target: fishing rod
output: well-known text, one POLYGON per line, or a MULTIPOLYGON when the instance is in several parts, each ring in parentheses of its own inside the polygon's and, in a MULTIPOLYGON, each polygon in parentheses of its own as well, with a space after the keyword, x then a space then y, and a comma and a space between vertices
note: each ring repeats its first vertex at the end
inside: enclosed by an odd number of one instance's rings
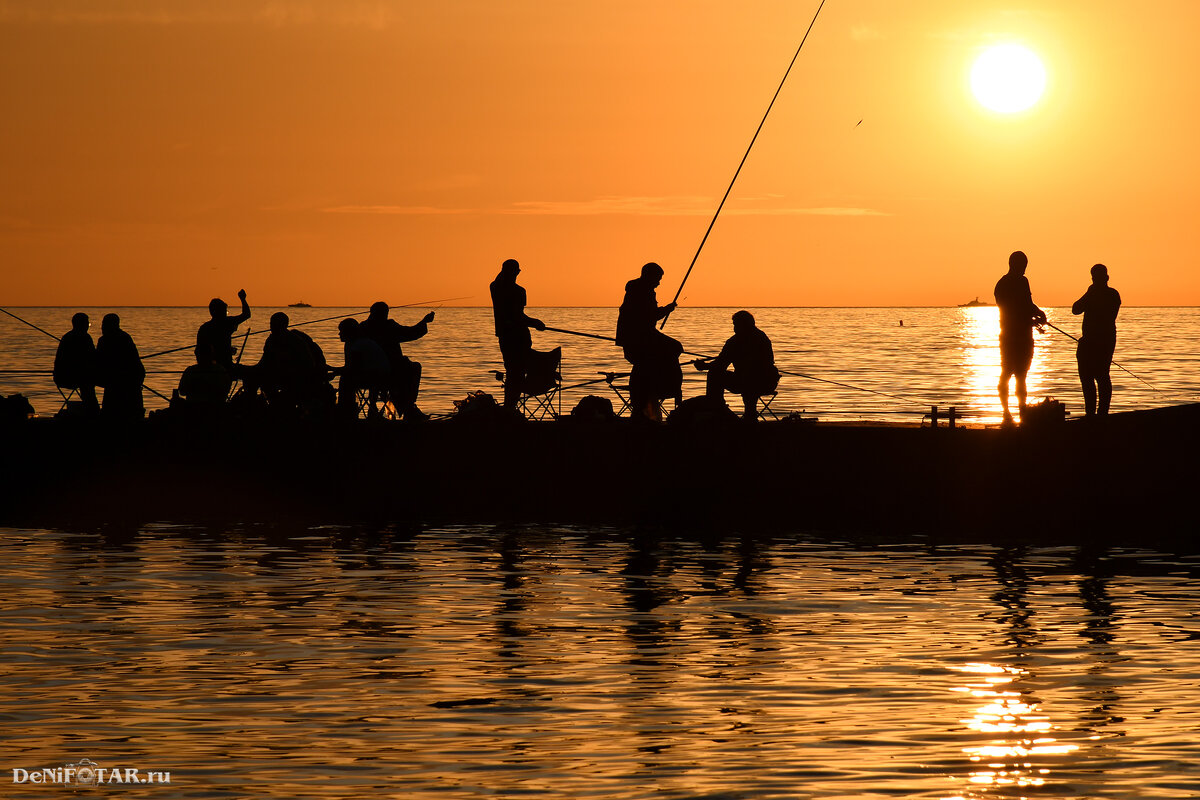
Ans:
POLYGON ((18 321, 44 334, 53 338, 57 341, 61 341, 61 338, 54 334, 49 332, 42 328, 18 316, 3 308, 0 308, 0 311, 18 321))
MULTIPOLYGON (((890 394, 853 385, 796 372, 786 372, 780 371, 781 375, 805 378, 811 380, 827 383, 850 389, 874 394, 887 397, 909 403, 926 404, 921 400, 890 394)), ((544 330, 612 342, 616 342, 614 338, 605 336, 551 327, 547 326, 544 330)), ((712 360, 712 356, 684 350, 682 354, 696 357, 697 359, 712 360)))
MULTIPOLYGON (((437 300, 422 301, 399 305, 389 306, 393 309, 424 306, 436 303, 442 303, 464 299, 468 299, 473 296, 462 296, 437 300)), ((344 313, 333 316, 288 324, 290 328, 296 328, 345 318, 348 314, 344 313)), ((169 354, 180 352, 184 350, 193 349, 195 345, 186 345, 143 356, 143 360, 169 354)), ((257 335, 270 332, 270 328, 253 331, 248 330, 244 336, 257 335)), ((349 314, 350 317, 365 313, 369 313, 369 309, 365 311, 356 311, 349 314)), ((245 345, 244 341, 243 350, 245 345)))
MULTIPOLYGON (((748 147, 739 164, 727 189, 724 194, 674 297, 672 303, 677 302, 698 258, 749 155, 797 59, 826 1, 822 0, 810 23, 769 104, 752 138, 748 147)), ((664 328, 670 315, 669 311, 664 317, 660 326, 660 330, 664 328)))
MULTIPOLYGON (((1158 389, 1137 375, 1114 360, 1109 361, 1115 366, 1124 371, 1156 392, 1161 393, 1158 389)), ((1046 322, 1045 324, 1062 334, 1075 341, 1080 343, 1080 339, 1056 326, 1052 323, 1046 322)))

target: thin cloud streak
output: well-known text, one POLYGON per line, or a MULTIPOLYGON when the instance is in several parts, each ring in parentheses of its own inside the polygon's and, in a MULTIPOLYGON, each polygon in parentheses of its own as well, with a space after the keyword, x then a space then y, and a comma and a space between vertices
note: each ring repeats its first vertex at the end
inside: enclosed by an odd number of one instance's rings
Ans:
MULTIPOLYGON (((323 209, 324 213, 375 215, 419 216, 449 215, 568 216, 711 216, 715 210, 715 203, 711 198, 693 197, 672 197, 606 196, 587 201, 521 201, 503 208, 453 208, 430 206, 366 205, 345 205, 323 209)), ((742 207, 728 206, 722 213, 732 216, 891 216, 887 213, 876 209, 849 207, 812 207, 804 208, 772 207, 742 207)))
POLYGON ((100 4, 75 0, 0 0, 0 24, 71 25, 123 25, 148 26, 255 24, 270 27, 333 25, 385 29, 401 20, 394 7, 380 0, 341 0, 336 4, 324 4, 306 0, 193 0, 189 2, 132 3, 115 0, 100 4))

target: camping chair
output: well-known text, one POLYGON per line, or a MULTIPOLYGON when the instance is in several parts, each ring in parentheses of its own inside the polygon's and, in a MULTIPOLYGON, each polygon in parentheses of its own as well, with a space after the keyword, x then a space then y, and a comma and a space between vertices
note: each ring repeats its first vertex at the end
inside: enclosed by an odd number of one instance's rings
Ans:
POLYGON ((604 377, 605 382, 618 398, 620 402, 620 407, 615 409, 615 415, 620 416, 630 409, 628 397, 629 387, 627 383, 622 385, 617 385, 616 381, 620 379, 627 381, 631 373, 601 372, 604 377))
POLYGON ((769 417, 778 421, 779 417, 771 407, 771 405, 776 398, 777 394, 777 389, 768 395, 763 395, 759 397, 757 414, 760 419, 766 421, 769 417))
MULTIPOLYGON (((548 416, 553 418, 561 415, 561 346, 550 351, 544 352, 530 349, 524 382, 519 400, 521 411, 528 419, 543 420, 548 416)), ((503 371, 493 371, 494 376, 503 386, 507 377, 503 371)))

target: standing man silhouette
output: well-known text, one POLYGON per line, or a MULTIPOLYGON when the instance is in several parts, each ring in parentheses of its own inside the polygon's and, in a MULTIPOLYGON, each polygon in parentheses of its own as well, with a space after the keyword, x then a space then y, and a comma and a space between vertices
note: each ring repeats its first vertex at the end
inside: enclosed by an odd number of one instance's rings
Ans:
POLYGON ((620 307, 615 340, 632 366, 630 377, 630 404, 632 419, 660 421, 661 416, 658 401, 670 397, 680 400, 682 387, 682 372, 678 360, 683 348, 678 341, 664 334, 654 324, 675 310, 676 302, 659 307, 655 291, 661 282, 664 272, 657 263, 651 262, 643 266, 639 277, 627 282, 623 301, 620 307))
POLYGON ((494 314, 495 332, 502 355, 506 379, 504 383, 504 408, 512 410, 516 409, 525 381, 532 345, 529 328, 545 331, 545 325, 539 320, 524 314, 527 300, 526 290, 515 282, 521 266, 515 259, 508 259, 503 262, 499 273, 490 286, 490 291, 494 314))
POLYGON ((1084 295, 1072 305, 1073 315, 1083 314, 1082 334, 1077 347, 1077 362, 1085 403, 1085 416, 1106 415, 1110 407, 1112 392, 1110 367, 1115 349, 1116 333, 1115 321, 1122 303, 1118 291, 1108 285, 1109 276, 1105 264, 1095 264, 1091 269, 1092 283, 1084 295))
POLYGON ((1009 271, 997 282, 994 293, 1000 319, 1000 338, 1001 372, 998 390, 1004 413, 1004 424, 1011 425, 1013 421, 1009 408, 1008 379, 1015 375, 1019 412, 1024 410, 1027 398, 1026 377, 1031 364, 1034 346, 1033 327, 1047 324, 1046 314, 1032 302, 1030 286, 1025 274, 1028 263, 1027 255, 1021 251, 1014 251, 1009 258, 1009 271))

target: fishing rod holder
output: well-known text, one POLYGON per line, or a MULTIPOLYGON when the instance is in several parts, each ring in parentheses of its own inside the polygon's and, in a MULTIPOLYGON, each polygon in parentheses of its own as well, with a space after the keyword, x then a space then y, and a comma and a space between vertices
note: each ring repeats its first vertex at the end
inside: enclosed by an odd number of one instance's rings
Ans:
POLYGON ((945 414, 939 414, 939 407, 936 405, 932 405, 928 414, 924 415, 923 420, 927 418, 930 422, 930 428, 935 429, 939 427, 939 419, 945 418, 948 429, 952 430, 956 428, 956 423, 959 418, 956 407, 953 406, 947 407, 945 414))

